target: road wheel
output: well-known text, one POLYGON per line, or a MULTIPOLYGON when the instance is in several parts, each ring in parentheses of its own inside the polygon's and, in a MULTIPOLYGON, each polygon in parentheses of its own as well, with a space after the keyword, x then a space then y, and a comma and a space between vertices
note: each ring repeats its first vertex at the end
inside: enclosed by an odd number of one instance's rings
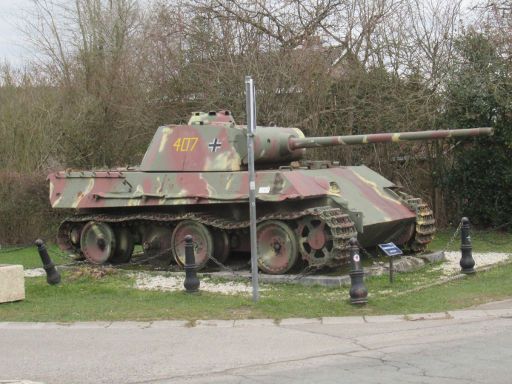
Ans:
POLYGON ((185 236, 191 235, 193 240, 194 248, 195 263, 198 269, 203 268, 208 262, 214 251, 214 242, 210 231, 204 224, 191 220, 185 220, 178 223, 173 232, 171 239, 171 250, 176 261, 182 268, 185 264, 185 236))
POLYGON ((257 226, 257 241, 258 263, 259 268, 264 272, 270 274, 283 274, 290 270, 296 262, 298 257, 297 240, 295 233, 286 223, 276 220, 261 221, 257 226))
POLYGON ((109 261, 115 264, 120 264, 127 263, 130 261, 134 248, 134 242, 133 235, 129 229, 125 227, 115 228, 114 232, 116 241, 116 246, 113 255, 109 261))
POLYGON ((86 224, 81 232, 80 243, 81 250, 87 260, 94 264, 104 264, 109 258, 113 256, 116 244, 114 231, 112 229, 107 223, 91 221, 86 224))
POLYGON ((324 260, 329 260, 334 247, 334 238, 332 232, 332 230, 326 222, 317 216, 306 216, 299 221, 298 229, 299 241, 301 252, 309 262, 309 263, 313 265, 324 260))

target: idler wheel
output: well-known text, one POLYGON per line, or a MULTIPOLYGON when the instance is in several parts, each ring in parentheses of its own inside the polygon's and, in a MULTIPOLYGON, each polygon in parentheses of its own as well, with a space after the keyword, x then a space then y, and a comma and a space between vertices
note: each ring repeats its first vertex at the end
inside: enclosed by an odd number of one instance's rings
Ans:
POLYGON ((290 270, 295 264, 298 258, 297 239, 293 230, 284 222, 276 220, 261 221, 257 226, 257 240, 258 246, 257 250, 258 256, 258 266, 264 272, 270 274, 283 274, 290 270))
POLYGON ((114 264, 120 264, 129 262, 131 258, 134 248, 134 242, 133 235, 128 228, 116 228, 114 231, 116 241, 116 245, 113 256, 109 260, 114 264))
POLYGON ((310 264, 314 264, 323 259, 329 259, 334 246, 332 231, 326 222, 315 216, 306 216, 299 221, 298 230, 300 249, 302 254, 310 264))
POLYGON ((87 260, 94 264, 104 264, 114 253, 116 243, 114 231, 112 229, 108 224, 101 222, 97 222, 91 221, 86 224, 81 232, 80 243, 81 250, 87 260))
POLYGON ((183 267, 185 263, 185 244, 184 239, 186 235, 191 235, 193 239, 195 260, 198 269, 203 268, 207 263, 214 250, 214 242, 210 231, 204 224, 191 220, 185 220, 178 223, 172 234, 171 241, 171 251, 177 263, 183 267))

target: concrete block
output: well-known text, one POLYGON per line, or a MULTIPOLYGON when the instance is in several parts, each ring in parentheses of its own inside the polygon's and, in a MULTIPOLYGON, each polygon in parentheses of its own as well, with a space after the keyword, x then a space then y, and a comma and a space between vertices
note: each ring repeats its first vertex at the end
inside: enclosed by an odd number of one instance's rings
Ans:
POLYGON ((16 301, 23 300, 25 299, 25 292, 24 271, 22 265, 12 265, 0 264, 0 303, 16 301))

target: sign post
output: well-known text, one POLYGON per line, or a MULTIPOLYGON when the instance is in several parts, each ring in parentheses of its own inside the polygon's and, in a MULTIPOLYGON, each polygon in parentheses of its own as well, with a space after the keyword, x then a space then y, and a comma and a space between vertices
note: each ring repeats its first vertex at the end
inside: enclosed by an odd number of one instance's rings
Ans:
POLYGON ((248 171, 249 177, 249 200, 250 222, 251 263, 251 268, 253 295, 253 301, 257 302, 259 298, 258 270, 257 257, 257 243, 256 239, 257 235, 256 226, 256 192, 255 177, 254 154, 254 135, 256 128, 256 112, 255 89, 252 77, 250 76, 245 76, 246 102, 247 128, 248 171))
POLYGON ((379 244, 378 246, 385 255, 389 257, 389 274, 390 283, 394 282, 393 281, 393 258, 396 256, 404 255, 401 249, 394 244, 395 243, 389 242, 391 243, 379 244))

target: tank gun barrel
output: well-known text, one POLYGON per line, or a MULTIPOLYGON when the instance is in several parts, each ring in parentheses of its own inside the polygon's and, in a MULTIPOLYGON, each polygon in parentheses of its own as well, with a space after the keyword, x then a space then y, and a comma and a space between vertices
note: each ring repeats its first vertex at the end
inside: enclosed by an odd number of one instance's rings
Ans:
POLYGON ((487 127, 483 128, 460 129, 452 130, 436 130, 411 132, 383 133, 361 135, 331 136, 323 137, 310 137, 302 138, 290 137, 289 144, 291 150, 303 148, 325 147, 330 146, 368 144, 374 143, 395 142, 439 139, 457 137, 488 136, 493 134, 493 128, 487 127))

